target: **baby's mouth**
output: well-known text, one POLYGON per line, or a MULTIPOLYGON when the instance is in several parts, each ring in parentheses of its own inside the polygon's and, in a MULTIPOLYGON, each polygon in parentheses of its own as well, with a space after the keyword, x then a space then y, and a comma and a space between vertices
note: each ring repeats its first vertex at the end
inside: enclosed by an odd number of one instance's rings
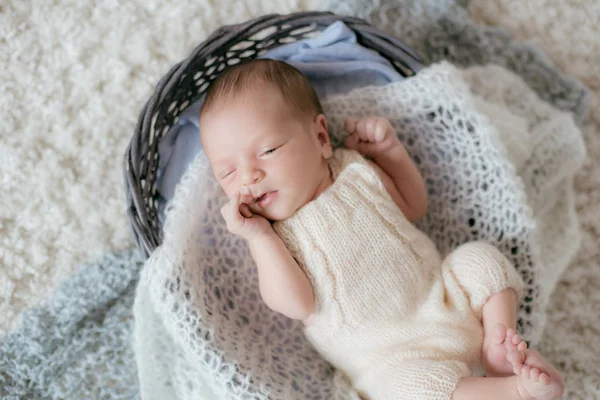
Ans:
POLYGON ((267 206, 269 204, 273 201, 276 196, 277 191, 270 191, 264 193, 255 199, 255 204, 259 205, 261 207, 267 206))
POLYGON ((256 201, 254 202, 258 202, 257 203, 265 199, 265 197, 271 192, 267 192, 263 194, 254 200, 256 201))

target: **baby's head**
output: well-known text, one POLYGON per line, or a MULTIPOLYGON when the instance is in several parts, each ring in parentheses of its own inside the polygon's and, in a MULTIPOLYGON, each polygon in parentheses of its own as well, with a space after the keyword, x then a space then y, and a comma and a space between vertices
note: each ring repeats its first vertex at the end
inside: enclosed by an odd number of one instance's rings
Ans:
POLYGON ((230 198, 246 187, 254 199, 250 206, 251 211, 272 220, 281 220, 287 218, 304 205, 318 196, 331 182, 327 159, 331 157, 332 151, 326 120, 317 96, 308 80, 300 71, 281 61, 262 59, 240 64, 223 71, 207 90, 206 98, 200 113, 201 144, 219 183, 230 198))

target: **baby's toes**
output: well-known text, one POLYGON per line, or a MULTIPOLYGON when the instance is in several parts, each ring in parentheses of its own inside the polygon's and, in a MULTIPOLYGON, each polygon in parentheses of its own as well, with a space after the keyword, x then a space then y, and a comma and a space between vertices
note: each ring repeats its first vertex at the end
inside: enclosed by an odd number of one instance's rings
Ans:
POLYGON ((512 339, 515 335, 516 333, 514 329, 510 328, 506 330, 506 337, 507 341, 512 341, 512 339))
POLYGON ((507 353, 506 357, 509 362, 514 365, 521 364, 523 363, 525 358, 524 353, 521 352, 517 350, 514 350, 507 353))
POLYGON ((513 367, 513 370, 517 375, 520 371, 520 367, 522 366, 525 359, 525 356, 523 352, 516 350, 510 350, 506 355, 506 359, 510 362, 513 367))
POLYGON ((550 384, 551 379, 548 374, 544 373, 546 372, 541 372, 539 375, 539 382, 546 385, 550 384))
POLYGON ((507 341, 504 342, 504 344, 506 348, 507 353, 511 352, 512 351, 518 350, 518 349, 517 345, 513 344, 512 342, 507 340, 507 341))
POLYGON ((533 367, 530 372, 530 379, 535 382, 538 382, 540 374, 539 368, 533 367))
POLYGON ((530 366, 526 365, 522 365, 520 373, 520 375, 528 379, 530 379, 531 369, 532 369, 530 366))
POLYGON ((517 346, 517 350, 524 352, 527 348, 527 343, 525 341, 521 341, 517 346))
POLYGON ((512 351, 517 349, 517 345, 519 342, 514 343, 513 341, 515 337, 515 333, 513 329, 508 329, 506 332, 505 341, 504 339, 504 344, 506 347, 508 352, 512 351))
POLYGON ((518 334, 514 334, 516 335, 512 336, 511 341, 513 344, 518 345, 521 341, 520 336, 518 334))
POLYGON ((513 372, 515 375, 519 375, 521 374, 523 365, 521 364, 516 364, 518 365, 513 365, 513 372))

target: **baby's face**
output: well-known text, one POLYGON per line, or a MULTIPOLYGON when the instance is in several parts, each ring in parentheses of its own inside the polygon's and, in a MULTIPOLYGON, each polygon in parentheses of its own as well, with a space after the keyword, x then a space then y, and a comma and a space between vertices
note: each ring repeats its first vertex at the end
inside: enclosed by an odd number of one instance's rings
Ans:
POLYGON ((211 164, 215 176, 229 198, 246 187, 254 199, 249 205, 253 212, 271 220, 281 220, 289 217, 298 209, 315 198, 331 184, 327 160, 332 152, 324 115, 300 117, 294 114, 277 89, 273 87, 260 87, 260 96, 245 94, 234 100, 223 100, 201 118, 200 125, 202 147, 211 164))

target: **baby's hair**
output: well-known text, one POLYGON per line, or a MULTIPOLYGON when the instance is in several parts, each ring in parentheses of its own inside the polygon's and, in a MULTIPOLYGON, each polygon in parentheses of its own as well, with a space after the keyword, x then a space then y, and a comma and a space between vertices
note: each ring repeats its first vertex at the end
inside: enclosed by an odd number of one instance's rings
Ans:
POLYGON ((222 99, 234 98, 243 94, 248 90, 258 89, 260 84, 271 84, 279 90, 287 103, 294 110, 299 110, 304 115, 310 114, 315 115, 323 113, 323 109, 316 93, 306 76, 294 67, 282 61, 267 59, 255 59, 232 66, 226 69, 215 79, 206 92, 206 97, 200 112, 201 116, 222 99))

